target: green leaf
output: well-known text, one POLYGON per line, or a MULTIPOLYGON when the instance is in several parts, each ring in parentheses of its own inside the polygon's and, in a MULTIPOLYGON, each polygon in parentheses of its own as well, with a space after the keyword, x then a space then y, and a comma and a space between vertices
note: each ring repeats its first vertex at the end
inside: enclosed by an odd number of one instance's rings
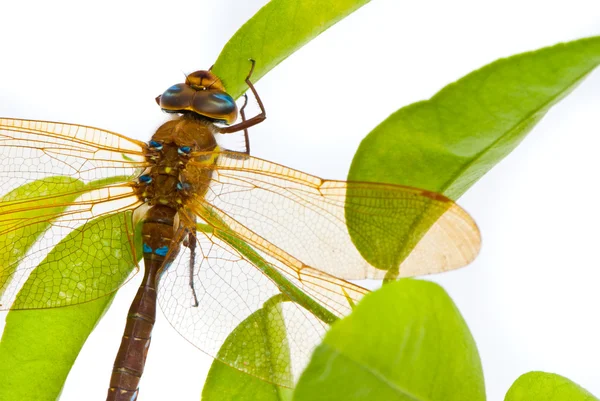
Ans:
MULTIPOLYGON (((218 357, 224 360, 236 360, 242 363, 249 363, 261 370, 260 377, 281 381, 286 376, 289 387, 293 386, 288 342, 282 313, 281 304, 288 298, 280 296, 276 296, 267 301, 262 308, 256 311, 240 324, 228 337, 219 352, 218 357), (251 338, 252 348, 247 344, 251 338)), ((240 371, 215 359, 209 372, 202 394, 202 400, 207 401, 246 401, 291 401, 291 389, 278 386, 240 371)))
MULTIPOLYGON (((354 157, 348 177, 350 181, 367 181, 399 184, 441 193, 456 200, 482 176, 514 149, 551 107, 570 92, 588 74, 600 64, 600 36, 554 46, 498 60, 445 87, 430 99, 409 105, 395 112, 371 132, 361 143, 354 157)), ((346 213, 347 223, 354 243, 363 257, 375 266, 388 271, 386 279, 397 279, 399 264, 406 258, 443 210, 435 210, 425 204, 403 219, 402 224, 388 224, 380 231, 385 234, 368 244, 360 239, 369 227, 358 217, 349 212, 349 203, 360 203, 360 196, 353 193, 350 186, 348 193, 346 213)))
MULTIPOLYGON (((427 232, 454 203, 436 193, 428 193, 420 189, 406 188, 402 191, 385 186, 366 188, 363 183, 348 182, 345 209, 345 216, 351 238, 364 259, 376 268, 387 271, 386 280, 396 279, 400 274, 400 267, 402 263, 427 232)), ((474 236, 479 234, 472 226, 473 222, 466 219, 453 221, 454 227, 464 227, 465 232, 473 232, 474 236)), ((425 254, 419 263, 430 263, 425 254)), ((433 246, 440 245, 434 241, 433 246)))
POLYGON ((308 366, 300 378, 294 394, 294 401, 360 401, 368 400, 425 401, 472 401, 485 400, 484 380, 480 360, 475 343, 462 317, 449 297, 442 288, 431 282, 404 279, 385 286, 381 289, 364 297, 349 316, 333 324, 320 346, 316 349, 308 366))
POLYGON ((513 384, 507 393, 504 401, 598 401, 598 399, 581 387, 568 379, 557 374, 541 372, 529 372, 519 377, 513 384))
POLYGON ((34 269, 20 291, 12 307, 16 309, 35 309, 59 307, 88 302, 111 293, 121 286, 125 279, 129 276, 134 265, 134 255, 131 250, 133 227, 122 227, 125 221, 131 222, 131 212, 124 212, 100 217, 72 232, 53 248, 43 262, 34 269))
MULTIPOLYGON (((0 375, 2 382, 0 389, 0 400, 40 401, 57 399, 69 371, 86 339, 111 302, 114 293, 93 301, 69 307, 33 310, 19 310, 9 312, 0 346, 0 375)), ((70 277, 67 272, 75 276, 85 271, 101 272, 105 268, 109 257, 95 257, 93 252, 80 253, 74 270, 74 260, 60 257, 60 252, 75 241, 82 247, 92 247, 99 241, 111 241, 114 248, 110 252, 122 253, 120 264, 133 260, 130 239, 125 230, 115 229, 132 216, 130 211, 102 217, 94 220, 65 237, 47 256, 34 272, 47 270, 52 266, 59 276, 64 273, 66 281, 70 277)), ((35 288, 41 288, 40 275, 33 274, 15 299, 15 305, 25 306, 31 304, 31 291, 35 288)), ((117 288, 127 275, 115 275, 109 278, 115 282, 105 284, 117 288)), ((43 302, 53 301, 52 299, 40 301, 36 298, 32 301, 43 302)), ((70 297, 70 287, 65 295, 70 297)))
POLYGON ((84 187, 83 182, 69 177, 54 176, 31 182, 20 187, 3 196, 0 200, 0 232, 4 233, 0 235, 0 295, 3 294, 20 260, 55 218, 66 209, 68 204, 73 201, 81 194, 80 189, 84 187), (16 225, 19 227, 10 231, 6 231, 16 225), (26 219, 28 224, 19 224, 26 219))
POLYGON ((98 316, 102 316, 112 300, 113 295, 72 307, 37 310, 14 311, 9 313, 6 319, 6 326, 0 344, 0 375, 2 382, 0 389, 0 400, 39 401, 53 401, 57 400, 69 372, 81 348, 96 324, 98 316))
POLYGON ((349 180, 395 183, 442 193, 456 200, 482 176, 514 149, 551 107, 576 87, 600 62, 600 37, 592 37, 549 47, 499 60, 469 74, 444 88, 430 99, 409 105, 395 112, 371 132, 361 143, 353 160, 349 174, 349 180))
POLYGON ((21 259, 38 239, 50 226, 53 221, 57 218, 80 196, 89 191, 111 184, 125 181, 127 177, 119 176, 93 181, 87 184, 73 178, 62 176, 50 176, 42 179, 33 181, 19 187, 0 198, 0 252, 0 296, 3 295, 21 259))
POLYGON ((201 217, 211 224, 197 223, 197 231, 211 234, 228 244, 251 262, 278 286, 282 293, 266 302, 263 307, 255 312, 237 326, 225 341, 213 363, 203 390, 203 399, 208 401, 213 400, 280 400, 285 401, 291 399, 291 390, 277 384, 293 386, 287 332, 282 315, 281 302, 292 301, 304 307, 327 324, 337 320, 336 316, 304 293, 267 262, 250 246, 235 236, 225 222, 210 208, 206 208, 201 217), (253 346, 249 346, 249 338, 253 346))
POLYGON ((330 27, 368 2, 370 0, 271 0, 237 31, 224 47, 212 70, 223 82, 229 94, 236 98, 247 90, 245 80, 250 68, 249 58, 255 59, 256 64, 251 81, 256 82, 265 74, 297 50, 330 27))

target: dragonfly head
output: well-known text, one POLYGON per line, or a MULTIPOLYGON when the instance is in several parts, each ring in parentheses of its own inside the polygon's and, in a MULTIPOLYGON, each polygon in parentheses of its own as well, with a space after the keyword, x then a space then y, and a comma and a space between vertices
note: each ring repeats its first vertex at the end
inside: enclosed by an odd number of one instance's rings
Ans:
POLYGON ((224 92, 226 91, 220 79, 216 75, 209 71, 205 70, 201 70, 192 73, 187 76, 185 84, 191 87, 196 90, 218 90, 224 92))
POLYGON ((214 121, 222 122, 226 124, 232 124, 237 119, 238 111, 237 106, 234 100, 226 91, 220 79, 215 75, 209 71, 201 70, 188 75, 185 83, 176 84, 167 89, 164 93, 156 98, 156 102, 164 111, 172 113, 194 113, 214 121))

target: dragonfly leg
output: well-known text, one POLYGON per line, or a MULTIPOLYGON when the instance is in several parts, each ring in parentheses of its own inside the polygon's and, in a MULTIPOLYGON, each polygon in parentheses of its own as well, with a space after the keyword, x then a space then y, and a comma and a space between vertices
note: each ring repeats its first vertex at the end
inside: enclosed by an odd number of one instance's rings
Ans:
MULTIPOLYGON (((259 123, 260 123, 266 119, 266 112, 263 104, 254 86, 250 80, 250 78, 254 70, 255 62, 253 59, 250 59, 252 65, 249 73, 245 80, 249 88, 252 92, 260 108, 261 112, 257 115, 245 121, 245 117, 242 113, 243 121, 237 124, 231 126, 225 127, 219 127, 218 132, 223 134, 237 132, 251 127, 259 123)), ((247 139, 247 133, 245 133, 246 137, 247 139)))
POLYGON ((198 307, 199 305, 197 296, 194 285, 194 269, 196 254, 196 239, 191 232, 188 235, 188 241, 187 245, 190 250, 189 278, 189 283, 194 299, 194 307, 198 307))
MULTIPOLYGON (((248 129, 244 128, 245 150, 245 154, 249 155, 250 153, 250 145, 249 140, 248 129)), ((240 113, 242 121, 242 123, 246 121, 245 115, 245 111, 244 110, 247 105, 248 99, 247 94, 244 94, 244 103, 242 107, 240 109, 240 113)))

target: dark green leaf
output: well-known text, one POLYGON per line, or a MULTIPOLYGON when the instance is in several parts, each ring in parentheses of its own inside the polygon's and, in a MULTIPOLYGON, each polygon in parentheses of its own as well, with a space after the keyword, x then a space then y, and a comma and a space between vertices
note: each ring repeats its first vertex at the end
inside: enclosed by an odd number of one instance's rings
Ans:
POLYGON ((507 393, 504 401, 598 401, 598 399, 575 383, 566 378, 556 374, 541 372, 529 372, 518 378, 513 384, 507 393))
POLYGON ((247 90, 247 86, 244 81, 250 69, 249 58, 256 60, 256 65, 252 78, 253 82, 257 81, 265 74, 290 55, 331 26, 368 2, 370 0, 272 0, 260 10, 235 33, 225 46, 218 58, 212 71, 221 78, 227 90, 235 99, 247 90))
POLYGON ((322 343, 316 350, 309 365, 300 378, 294 394, 294 401, 344 400, 413 401, 465 401, 485 400, 485 393, 482 368, 474 340, 456 307, 442 288, 433 283, 408 279, 392 283, 365 297, 356 307, 351 315, 333 324, 322 343))

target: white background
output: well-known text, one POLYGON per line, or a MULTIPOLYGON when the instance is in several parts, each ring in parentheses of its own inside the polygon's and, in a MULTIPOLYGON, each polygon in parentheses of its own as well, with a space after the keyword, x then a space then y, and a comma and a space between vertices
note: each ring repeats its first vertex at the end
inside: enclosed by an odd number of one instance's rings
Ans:
MULTIPOLYGON (((560 373, 600 396, 600 313, 599 225, 600 71, 589 76, 574 93, 554 108, 512 154, 499 164, 458 201, 474 216, 483 234, 483 249, 477 261, 467 268, 431 278, 450 293, 465 318, 478 345, 484 369, 488 399, 501 400, 513 381, 524 372, 539 370, 560 373)), ((397 108, 429 97, 450 82, 498 58, 586 36, 600 34, 600 5, 597 0, 560 2, 509 0, 498 2, 456 0, 452 2, 375 0, 307 45, 267 75, 256 85, 268 110, 268 121, 251 130, 252 154, 324 177, 343 179, 360 139, 397 108)), ((184 2, 147 2, 105 1, 93 3, 7 1, 0 4, 0 115, 71 122, 101 127, 145 140, 164 119, 153 98, 172 84, 183 81, 183 73, 210 67, 228 38, 266 1, 197 1, 184 2)), ((140 400, 198 400, 211 359, 184 341, 160 314, 141 387, 140 400)), ((130 301, 138 287, 136 281, 119 293, 113 306, 90 337, 68 379, 61 400, 103 400, 130 301)))

